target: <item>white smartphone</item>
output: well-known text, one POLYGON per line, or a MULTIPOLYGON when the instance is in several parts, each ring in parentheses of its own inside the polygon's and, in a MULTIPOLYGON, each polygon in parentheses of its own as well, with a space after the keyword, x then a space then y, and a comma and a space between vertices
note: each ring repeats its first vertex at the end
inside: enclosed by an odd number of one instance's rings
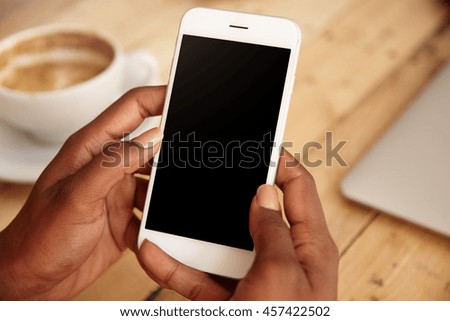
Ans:
POLYGON ((164 136, 160 151, 154 158, 138 241, 140 247, 144 239, 152 241, 168 254, 191 267, 214 274, 235 278, 244 278, 254 260, 253 242, 249 232, 249 207, 259 185, 274 183, 290 98, 294 82, 296 65, 301 39, 300 30, 294 22, 282 18, 202 8, 194 8, 185 13, 180 25, 161 123, 164 136))

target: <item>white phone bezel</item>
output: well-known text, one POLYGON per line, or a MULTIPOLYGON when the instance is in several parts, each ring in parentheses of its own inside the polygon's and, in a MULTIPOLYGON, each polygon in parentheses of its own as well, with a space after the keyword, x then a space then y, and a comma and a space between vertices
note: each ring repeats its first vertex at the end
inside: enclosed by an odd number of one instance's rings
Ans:
MULTIPOLYGON (((174 57, 172 64, 164 108, 161 121, 161 130, 164 130, 181 43, 184 34, 279 47, 291 49, 291 52, 275 135, 273 148, 266 183, 274 184, 291 94, 295 78, 295 72, 301 39, 300 30, 296 24, 288 19, 205 8, 194 8, 185 13, 181 22, 177 39, 174 57)), ((194 268, 207 272, 233 278, 243 278, 251 266, 255 255, 254 251, 250 251, 151 230, 145 228, 153 183, 157 166, 153 165, 151 172, 149 184, 138 240, 139 247, 145 238, 152 241, 168 254, 183 263, 194 268)), ((154 156, 154 164, 158 163, 159 153, 154 156)))

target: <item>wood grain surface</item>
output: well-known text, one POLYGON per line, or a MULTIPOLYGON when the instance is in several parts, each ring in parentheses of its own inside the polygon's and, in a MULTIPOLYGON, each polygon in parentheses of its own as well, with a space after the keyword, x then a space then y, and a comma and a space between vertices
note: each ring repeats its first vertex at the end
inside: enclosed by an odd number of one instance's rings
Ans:
MULTIPOLYGON (((0 38, 27 27, 55 23, 76 23, 103 30, 116 37, 125 50, 143 49, 155 54, 160 64, 161 79, 167 82, 179 22, 184 12, 196 5, 288 17, 299 24, 303 33, 303 41, 284 141, 292 143, 290 152, 299 153, 306 142, 315 141, 325 144, 326 132, 332 132, 334 142, 347 141, 339 153, 349 166, 342 166, 335 161, 329 167, 324 164, 309 168, 316 180, 330 229, 341 253, 339 280, 339 300, 450 300, 450 242, 449 238, 393 217, 348 201, 341 195, 339 187, 341 180, 380 136, 401 114, 440 68, 450 60, 450 4, 442 0, 285 0, 184 1, 170 0, 78 0, 0 0, 0 38)), ((143 300, 149 297, 154 300, 184 300, 181 296, 169 290, 161 289, 144 274, 132 253, 128 251, 102 277, 74 299, 81 300, 143 300)), ((4 227, 17 213, 31 190, 31 186, 2 182, 0 186, 0 228, 4 227)), ((324 150, 309 153, 310 159, 325 159, 324 150)))

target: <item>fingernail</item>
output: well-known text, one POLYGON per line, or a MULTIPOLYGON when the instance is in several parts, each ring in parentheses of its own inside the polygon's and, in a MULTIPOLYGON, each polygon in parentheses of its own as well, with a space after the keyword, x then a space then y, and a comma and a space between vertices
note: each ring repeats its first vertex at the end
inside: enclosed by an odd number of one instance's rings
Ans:
POLYGON ((152 136, 144 147, 147 148, 152 148, 156 145, 161 142, 163 138, 163 134, 161 130, 158 128, 156 128, 152 130, 152 136))
POLYGON ((256 195, 256 201, 259 206, 267 209, 276 211, 280 211, 280 205, 278 200, 278 196, 276 190, 273 186, 265 184, 266 185, 261 185, 258 189, 256 195))

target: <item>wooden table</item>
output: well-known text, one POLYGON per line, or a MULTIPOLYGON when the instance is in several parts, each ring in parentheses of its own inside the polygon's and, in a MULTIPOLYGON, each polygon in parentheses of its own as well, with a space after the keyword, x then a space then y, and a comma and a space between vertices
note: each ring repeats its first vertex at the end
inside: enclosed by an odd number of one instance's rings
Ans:
MULTIPOLYGON (((162 79, 167 80, 179 21, 185 11, 194 6, 206 6, 288 17, 296 21, 303 30, 303 43, 287 127, 285 141, 293 142, 292 152, 299 152, 306 142, 313 141, 324 143, 326 131, 332 131, 334 141, 348 141, 340 154, 350 166, 344 168, 335 162, 330 166, 309 167, 316 180, 331 232, 341 252, 339 288, 339 300, 450 300, 450 239, 371 209, 364 208, 343 198, 339 189, 340 180, 358 161, 389 125, 397 118, 437 71, 450 57, 449 5, 437 0, 286 0, 280 1, 258 0, 213 1, 143 0, 78 0, 0 0, 0 37, 30 26, 59 22, 80 23, 104 30, 116 37, 126 50, 142 48, 153 53, 160 62, 162 79)), ((133 254, 127 251, 121 260, 113 266, 95 283, 75 298, 82 300, 142 300, 151 295, 154 300, 183 299, 172 291, 162 290, 141 271, 133 254)), ((0 195, 0 228, 4 227, 17 213, 30 191, 31 186, 2 184, 0 195)), ((324 158, 320 151, 310 155, 311 159, 324 158)))

